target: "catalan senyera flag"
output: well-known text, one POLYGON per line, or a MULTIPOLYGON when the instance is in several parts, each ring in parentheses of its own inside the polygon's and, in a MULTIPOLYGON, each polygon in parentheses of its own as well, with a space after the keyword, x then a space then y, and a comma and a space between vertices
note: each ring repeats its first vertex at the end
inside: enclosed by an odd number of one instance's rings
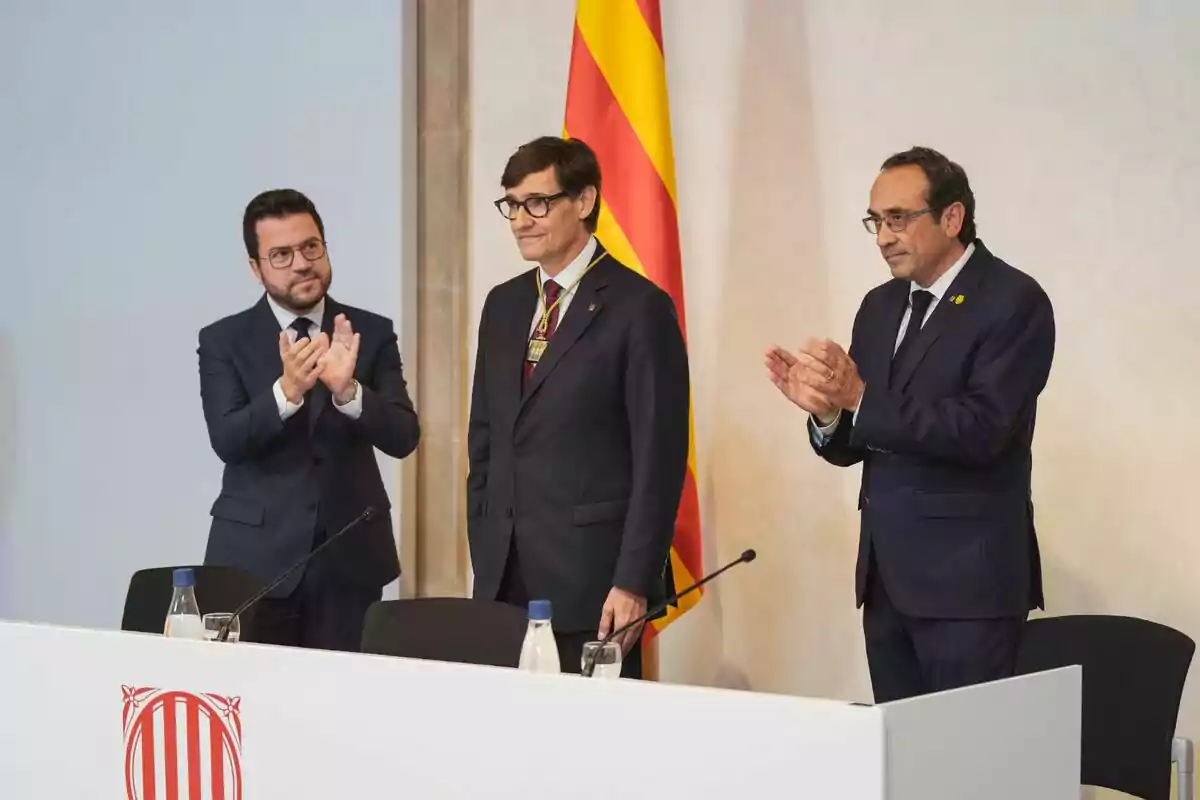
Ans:
MULTIPOLYGON (((566 103, 564 136, 583 140, 595 151, 601 167, 603 186, 597 237, 618 260, 652 280, 673 298, 686 339, 685 309, 677 217, 675 176, 659 0, 577 0, 577 6, 566 103)), ((702 551, 695 462, 695 441, 691 434, 686 480, 675 526, 670 558, 676 589, 687 587, 702 574, 702 551)), ((700 601, 700 591, 683 598, 662 618, 646 628, 648 640, 700 601)))

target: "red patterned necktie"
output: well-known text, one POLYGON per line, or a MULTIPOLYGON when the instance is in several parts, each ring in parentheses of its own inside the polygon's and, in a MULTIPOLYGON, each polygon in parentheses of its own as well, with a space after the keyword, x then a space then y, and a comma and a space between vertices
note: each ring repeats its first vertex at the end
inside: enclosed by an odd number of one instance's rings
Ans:
MULTIPOLYGON (((556 329, 559 316, 559 307, 555 304, 563 288, 553 280, 549 278, 543 285, 545 307, 551 308, 544 336, 540 334, 536 326, 530 340, 542 340, 549 342, 552 338, 556 329)), ((528 349, 527 357, 524 363, 524 379, 528 380, 537 362, 528 360, 528 349)))

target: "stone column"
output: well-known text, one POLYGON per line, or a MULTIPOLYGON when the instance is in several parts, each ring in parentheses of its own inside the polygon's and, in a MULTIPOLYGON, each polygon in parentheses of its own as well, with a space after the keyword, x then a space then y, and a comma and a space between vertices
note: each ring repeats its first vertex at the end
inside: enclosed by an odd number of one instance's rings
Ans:
POLYGON ((402 586, 403 596, 465 596, 468 591, 468 561, 465 512, 466 426, 468 388, 467 247, 469 114, 469 0, 416 0, 416 61, 417 128, 416 153, 416 273, 417 317, 412 351, 416 353, 416 401, 423 435, 416 455, 406 465, 407 534, 402 554, 406 574, 402 586))

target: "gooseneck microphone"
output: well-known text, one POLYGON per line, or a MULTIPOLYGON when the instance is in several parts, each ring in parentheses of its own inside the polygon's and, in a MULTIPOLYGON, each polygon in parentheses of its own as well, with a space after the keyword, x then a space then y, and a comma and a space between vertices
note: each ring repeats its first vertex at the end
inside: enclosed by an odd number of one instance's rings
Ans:
POLYGON ((756 557, 756 551, 752 549, 747 549, 736 559, 681 591, 676 593, 649 610, 644 614, 612 631, 602 639, 599 647, 591 653, 582 666, 582 677, 592 677, 596 664, 596 659, 610 641, 626 631, 645 622, 679 599, 696 590, 738 564, 752 562, 756 557))
POLYGON ((215 640, 219 642, 226 642, 229 634, 229 629, 235 619, 252 607, 285 581, 292 574, 307 564, 326 548, 355 527, 373 518, 375 511, 373 506, 368 506, 362 513, 299 560, 262 589, 243 602, 231 615, 229 620, 219 630, 215 640))

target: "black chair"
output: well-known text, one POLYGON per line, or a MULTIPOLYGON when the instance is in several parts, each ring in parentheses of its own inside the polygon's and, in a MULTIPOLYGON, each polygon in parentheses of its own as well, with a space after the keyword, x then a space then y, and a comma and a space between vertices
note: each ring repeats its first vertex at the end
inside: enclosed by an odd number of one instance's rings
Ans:
MULTIPOLYGON (((131 578, 126 596, 121 626, 122 630, 162 634, 173 593, 173 571, 176 567, 169 566, 138 570, 131 578)), ((195 594, 201 613, 230 612, 265 585, 258 577, 248 572, 234 567, 179 565, 193 570, 195 574, 195 594)), ((255 641, 254 618, 255 609, 251 608, 240 616, 240 641, 255 641)))
POLYGON ((361 652, 404 657, 517 668, 527 623, 526 612, 521 608, 503 603, 451 597, 377 601, 366 612, 361 652))
POLYGON ((1179 797, 1191 800, 1191 741, 1174 736, 1181 696, 1195 648, 1193 640, 1179 631, 1151 621, 1124 616, 1082 615, 1031 619, 1025 625, 1017 660, 1018 675, 1075 665, 1082 665, 1081 752, 1081 781, 1084 785, 1110 788, 1148 800, 1167 800, 1170 792, 1172 760, 1179 761, 1179 797))

